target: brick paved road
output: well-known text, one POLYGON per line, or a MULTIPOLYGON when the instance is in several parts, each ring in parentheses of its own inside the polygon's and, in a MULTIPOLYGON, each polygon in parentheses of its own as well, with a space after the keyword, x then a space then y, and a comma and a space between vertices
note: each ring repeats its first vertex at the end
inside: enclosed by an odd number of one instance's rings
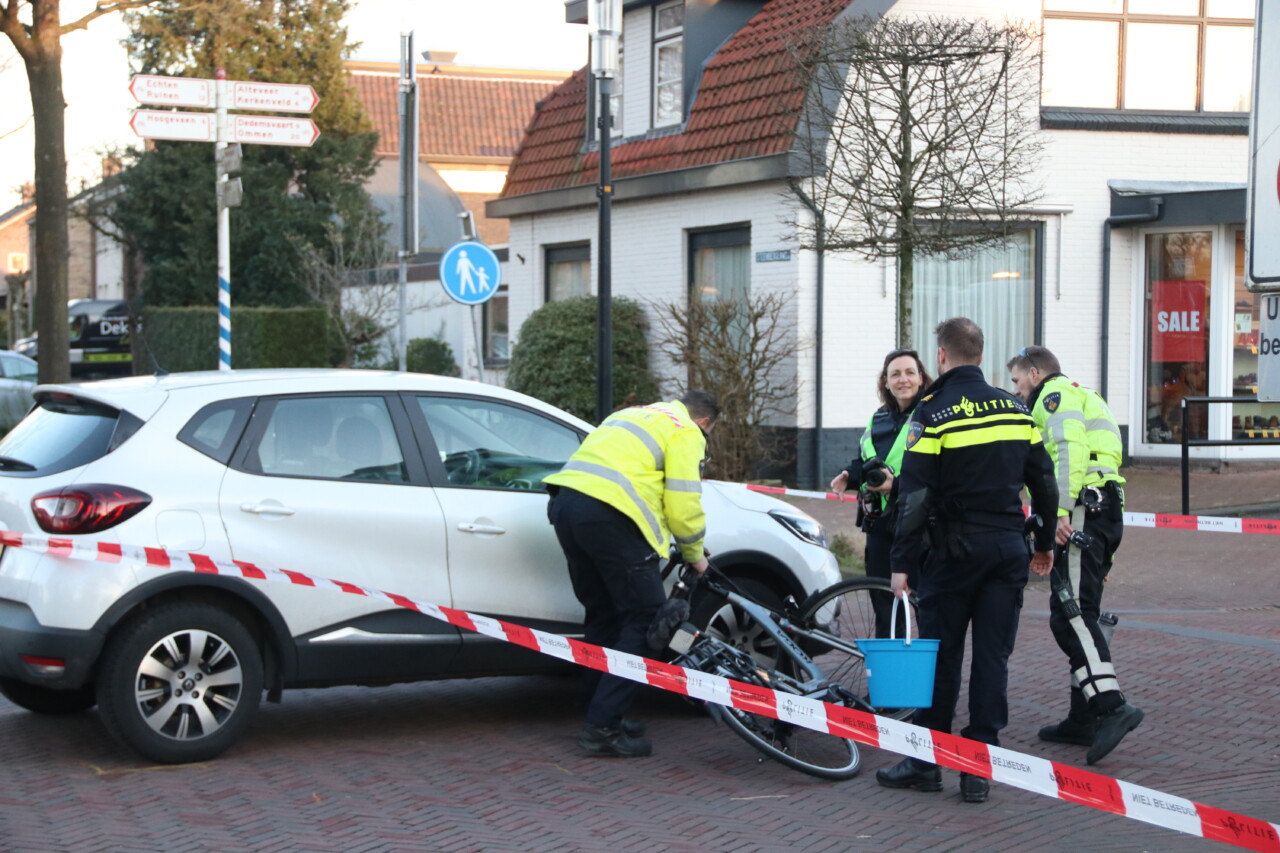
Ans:
MULTIPOLYGON (((570 678, 522 678, 288 693, 282 705, 265 706, 247 738, 216 762, 169 768, 146 765, 105 738, 95 712, 68 718, 38 718, 0 700, 0 850, 21 853, 64 851, 612 851, 1015 851, 1184 851, 1228 849, 1224 846, 997 785, 988 805, 962 805, 950 770, 943 794, 887 791, 876 787, 871 772, 898 760, 893 754, 865 748, 863 775, 842 784, 817 781, 771 763, 757 764, 752 750, 672 697, 649 696, 639 710, 650 722, 658 755, 648 760, 623 762, 579 757, 572 743, 579 719, 570 678)), ((1133 782, 1280 823, 1280 598, 1273 537, 1130 529, 1107 603, 1124 614, 1115 639, 1118 664, 1132 699, 1148 712, 1147 722, 1097 769, 1133 782)), ((1083 749, 1036 742, 1034 729, 1061 714, 1066 696, 1066 665, 1047 632, 1047 587, 1041 582, 1029 587, 1011 680, 1012 720, 1003 745, 1029 754, 1083 764, 1083 749)))

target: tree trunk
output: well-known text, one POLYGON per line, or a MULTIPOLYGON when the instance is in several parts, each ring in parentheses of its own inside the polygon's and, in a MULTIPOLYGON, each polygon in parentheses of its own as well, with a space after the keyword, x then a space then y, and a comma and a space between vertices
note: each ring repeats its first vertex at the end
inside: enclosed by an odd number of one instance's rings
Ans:
POLYGON ((38 34, 37 56, 30 57, 26 63, 34 117, 36 203, 34 277, 35 323, 39 338, 39 382, 44 383, 66 382, 69 378, 69 330, 67 316, 68 211, 64 125, 65 104, 62 90, 61 53, 57 25, 38 34))
POLYGON ((916 343, 913 339, 913 305, 914 263, 915 247, 908 231, 906 238, 899 243, 897 250, 898 284, 898 316, 899 320, 898 347, 915 347, 916 343))

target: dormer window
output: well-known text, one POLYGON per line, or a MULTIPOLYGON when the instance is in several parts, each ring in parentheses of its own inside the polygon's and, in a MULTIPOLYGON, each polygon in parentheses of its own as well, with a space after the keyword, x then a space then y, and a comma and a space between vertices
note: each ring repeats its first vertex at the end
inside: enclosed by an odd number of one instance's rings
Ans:
POLYGON ((1250 0, 1044 0, 1043 106, 1153 111, 1248 112, 1250 105, 1254 1, 1250 0))
POLYGON ((658 127, 676 124, 682 121, 684 104, 683 91, 683 38, 685 11, 684 0, 658 4, 655 10, 653 46, 653 126, 658 127))

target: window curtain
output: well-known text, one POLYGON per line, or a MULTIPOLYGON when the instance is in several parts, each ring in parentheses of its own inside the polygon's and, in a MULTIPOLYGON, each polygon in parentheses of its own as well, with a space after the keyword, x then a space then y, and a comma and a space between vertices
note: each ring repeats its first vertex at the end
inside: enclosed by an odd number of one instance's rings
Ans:
POLYGON ((982 368, 988 381, 999 388, 1010 388, 1005 363, 1023 347, 1034 343, 1036 299, 1039 284, 1036 280, 1035 231, 1028 230, 1014 233, 1005 242, 987 247, 969 258, 949 261, 945 256, 916 256, 914 266, 913 317, 913 340, 931 374, 937 376, 935 327, 943 320, 959 316, 967 317, 977 323, 984 333, 985 344, 982 368))
POLYGON ((574 297, 588 295, 590 291, 589 284, 591 268, 590 259, 552 262, 548 266, 548 301, 558 301, 574 297))
POLYGON ((750 275, 750 247, 747 245, 694 249, 694 280, 695 292, 704 298, 719 299, 734 299, 746 301, 749 297, 750 275))

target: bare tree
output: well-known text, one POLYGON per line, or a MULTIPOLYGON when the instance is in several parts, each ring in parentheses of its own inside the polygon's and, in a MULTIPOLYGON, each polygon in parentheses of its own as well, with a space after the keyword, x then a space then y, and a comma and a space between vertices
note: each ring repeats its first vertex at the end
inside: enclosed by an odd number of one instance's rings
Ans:
POLYGON ((708 390, 718 397, 722 413, 709 441, 708 476, 736 481, 755 476, 761 467, 780 466, 792 460, 794 446, 778 428, 795 413, 796 397, 794 360, 805 345, 797 337, 790 297, 771 293, 747 298, 692 298, 688 304, 660 301, 653 303, 656 315, 655 346, 685 373, 675 384, 708 390))
POLYGON ((829 28, 808 31, 791 49, 810 96, 796 128, 796 147, 809 177, 791 181, 791 189, 815 215, 799 227, 806 242, 829 251, 852 251, 870 259, 896 258, 898 269, 898 342, 911 345, 913 266, 917 254, 942 254, 956 259, 1007 236, 1011 221, 1042 192, 1034 180, 1042 145, 1038 132, 1038 32, 1024 25, 934 16, 847 19, 829 28))
POLYGON ((153 0, 99 0, 91 11, 71 23, 61 23, 60 0, 4 0, 0 10, 0 30, 9 38, 26 67, 34 119, 36 206, 34 275, 35 279, 36 326, 40 339, 39 379, 43 383, 66 381, 69 377, 69 329, 67 320, 68 204, 66 182, 65 124, 61 61, 62 57, 61 36, 87 27, 90 22, 106 14, 148 5, 153 0))
MULTIPOLYGON (((341 351, 339 367, 350 367, 373 355, 373 351, 398 322, 399 303, 396 252, 384 239, 385 228, 380 219, 370 218, 357 224, 332 222, 326 228, 328 246, 315 246, 302 240, 292 241, 301 259, 312 298, 325 307, 341 351)), ((425 310, 447 304, 448 300, 442 298, 408 305, 407 311, 425 310)))

